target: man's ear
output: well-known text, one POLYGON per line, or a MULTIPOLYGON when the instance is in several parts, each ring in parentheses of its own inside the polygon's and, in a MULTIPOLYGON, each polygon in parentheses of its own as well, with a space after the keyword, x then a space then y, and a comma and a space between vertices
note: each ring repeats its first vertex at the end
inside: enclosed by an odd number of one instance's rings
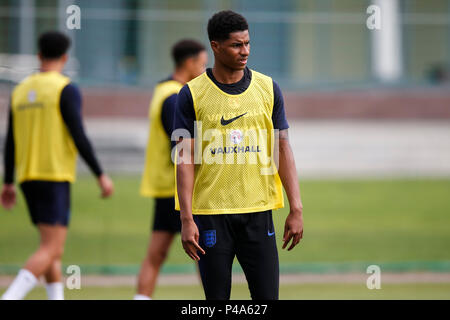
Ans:
POLYGON ((65 53, 61 58, 63 63, 66 63, 69 57, 67 53, 65 53))
POLYGON ((219 47, 220 45, 218 41, 214 41, 214 40, 210 42, 211 47, 214 53, 218 53, 219 47))
POLYGON ((39 55, 37 55, 39 60, 42 62, 43 58, 42 59, 42 55, 39 51, 38 54, 39 55))
POLYGON ((183 68, 190 71, 191 69, 192 71, 192 67, 194 62, 194 56, 193 56, 186 58, 182 65, 183 68))

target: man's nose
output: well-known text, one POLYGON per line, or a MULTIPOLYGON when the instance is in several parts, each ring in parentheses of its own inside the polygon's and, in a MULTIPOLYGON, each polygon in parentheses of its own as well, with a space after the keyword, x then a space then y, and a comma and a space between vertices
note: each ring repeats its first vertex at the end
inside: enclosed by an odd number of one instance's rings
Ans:
POLYGON ((248 45, 243 45, 241 50, 240 54, 244 56, 248 56, 249 54, 250 49, 248 45))

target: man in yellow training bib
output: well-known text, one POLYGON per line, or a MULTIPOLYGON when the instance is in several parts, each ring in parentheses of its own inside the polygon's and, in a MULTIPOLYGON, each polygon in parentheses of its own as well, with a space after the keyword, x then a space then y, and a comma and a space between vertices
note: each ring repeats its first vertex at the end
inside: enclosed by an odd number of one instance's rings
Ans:
POLYGON ((3 295, 1 299, 14 300, 22 299, 36 284, 40 276, 45 276, 47 296, 51 300, 64 300, 64 286, 62 282, 61 263, 70 215, 70 184, 75 181, 77 152, 79 152, 97 178, 103 197, 109 197, 113 192, 113 183, 102 170, 84 130, 81 115, 81 95, 78 89, 69 78, 61 74, 68 57, 67 52, 70 45, 70 38, 59 32, 47 32, 40 36, 38 43, 39 48, 40 72, 31 75, 16 86, 12 94, 6 145, 5 146, 5 170, 4 183, 1 195, 1 203, 7 209, 12 208, 16 201, 16 193, 14 185, 14 170, 24 195, 32 222, 38 228, 40 235, 39 248, 28 260, 8 289, 3 295))
POLYGON ((184 84, 201 74, 205 70, 208 57, 204 46, 199 42, 192 40, 181 40, 172 47, 172 57, 175 64, 175 71, 169 78, 162 81, 155 87, 149 111, 150 125, 149 139, 147 147, 146 162, 141 184, 141 195, 154 198, 154 213, 153 230, 148 248, 147 254, 142 264, 138 279, 137 293, 133 299, 140 300, 150 299, 153 293, 159 271, 167 255, 175 235, 181 230, 180 215, 175 210, 175 179, 174 175, 175 171, 171 156, 171 150, 174 145, 171 139, 177 94, 184 84))
POLYGON ((208 35, 215 59, 214 67, 191 81, 182 88, 178 96, 174 129, 187 131, 189 135, 174 133, 181 138, 177 145, 180 156, 177 160, 177 208, 181 209, 182 233, 182 243, 185 251, 192 259, 198 262, 206 299, 225 300, 230 298, 232 264, 236 256, 241 265, 247 279, 252 299, 279 299, 279 262, 271 210, 283 207, 283 185, 288 196, 290 211, 286 220, 283 238, 283 248, 290 250, 298 244, 303 234, 302 205, 293 155, 288 139, 288 125, 285 115, 283 98, 279 86, 269 77, 246 67, 250 51, 248 24, 244 17, 232 11, 222 11, 212 16, 208 23, 208 35), (276 157, 279 153, 279 169, 276 168, 276 157), (279 130, 279 137, 274 133, 279 130))

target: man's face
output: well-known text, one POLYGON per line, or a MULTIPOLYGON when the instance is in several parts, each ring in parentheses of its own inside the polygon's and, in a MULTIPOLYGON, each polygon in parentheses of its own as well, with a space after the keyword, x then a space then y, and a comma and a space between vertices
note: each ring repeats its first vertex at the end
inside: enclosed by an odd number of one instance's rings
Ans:
POLYGON ((204 72, 205 72, 208 61, 208 55, 206 51, 201 51, 199 54, 193 57, 192 58, 189 65, 189 68, 192 79, 195 78, 204 72))
POLYGON ((223 64, 233 70, 243 70, 247 63, 248 57, 250 53, 250 42, 248 29, 244 31, 241 31, 230 33, 228 40, 218 41, 211 41, 211 45, 213 50, 215 54, 215 58, 223 64))

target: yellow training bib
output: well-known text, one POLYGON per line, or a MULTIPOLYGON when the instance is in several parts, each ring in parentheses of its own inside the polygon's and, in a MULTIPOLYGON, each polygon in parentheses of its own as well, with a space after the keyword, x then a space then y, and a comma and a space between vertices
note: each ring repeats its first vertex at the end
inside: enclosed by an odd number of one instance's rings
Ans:
POLYGON ((161 118, 161 114, 164 101, 173 94, 177 94, 183 85, 177 81, 169 80, 158 84, 155 88, 150 106, 149 113, 150 123, 149 136, 146 153, 146 160, 140 191, 142 196, 151 197, 172 197, 175 193, 174 166, 171 157, 171 149, 170 138, 164 129, 161 118))
MULTIPOLYGON (((252 71, 252 79, 246 91, 237 95, 230 95, 219 89, 205 73, 188 83, 192 96, 196 117, 198 134, 195 138, 195 156, 196 160, 192 207, 193 214, 215 214, 248 213, 280 208, 284 206, 282 186, 273 157, 274 131, 273 132, 272 114, 274 102, 273 83, 272 79, 260 73, 252 71)), ((176 197, 176 209, 179 209, 178 197, 176 197)))
POLYGON ((13 118, 16 169, 19 183, 28 180, 67 181, 71 182, 75 181, 77 151, 72 138, 63 120, 60 110, 60 96, 64 87, 70 83, 70 79, 57 72, 41 72, 29 76, 13 89, 11 105, 13 118))

